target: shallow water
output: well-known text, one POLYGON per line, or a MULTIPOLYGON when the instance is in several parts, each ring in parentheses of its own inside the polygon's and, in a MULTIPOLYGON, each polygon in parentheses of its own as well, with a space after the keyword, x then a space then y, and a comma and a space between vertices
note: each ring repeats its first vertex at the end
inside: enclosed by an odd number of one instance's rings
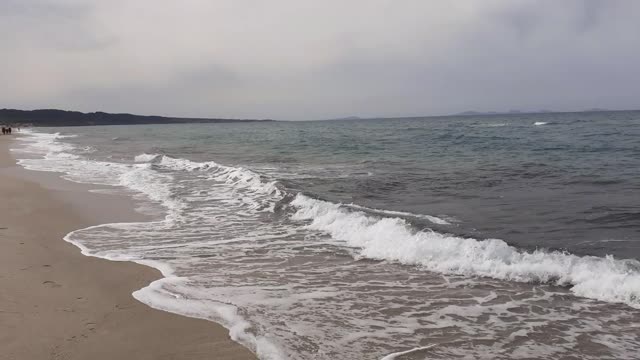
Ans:
POLYGON ((167 277, 133 295, 154 307, 223 322, 234 338, 252 348, 263 359, 378 359, 408 350, 397 359, 450 358, 634 358, 640 349, 640 227, 638 190, 640 186, 640 112, 609 113, 463 117, 332 122, 99 127, 44 129, 25 137, 16 153, 22 165, 33 170, 60 171, 73 181, 117 186, 147 203, 143 211, 156 214, 156 222, 104 225, 74 232, 67 237, 90 254, 115 259, 131 259, 160 267, 167 277))

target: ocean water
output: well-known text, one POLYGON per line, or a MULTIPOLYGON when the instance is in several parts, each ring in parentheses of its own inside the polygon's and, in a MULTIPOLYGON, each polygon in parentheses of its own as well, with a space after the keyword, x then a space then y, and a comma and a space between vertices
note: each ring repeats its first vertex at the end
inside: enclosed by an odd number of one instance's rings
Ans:
POLYGON ((266 359, 638 359, 640 345, 640 111, 338 121, 90 127, 35 129, 19 140, 13 152, 26 169, 60 172, 71 181, 116 187, 105 191, 127 193, 142 202, 141 210, 156 219, 150 222, 107 224, 74 231, 65 238, 90 255, 116 260, 131 260, 159 268, 165 277, 134 293, 135 298, 156 308, 216 321, 228 327, 232 337, 266 359))

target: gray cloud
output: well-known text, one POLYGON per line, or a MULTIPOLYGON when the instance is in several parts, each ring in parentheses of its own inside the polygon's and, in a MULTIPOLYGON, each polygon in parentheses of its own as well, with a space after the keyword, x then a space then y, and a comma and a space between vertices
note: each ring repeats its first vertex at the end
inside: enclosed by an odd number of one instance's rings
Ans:
POLYGON ((11 43, 22 46, 28 46, 34 49, 54 49, 66 51, 89 50, 102 49, 115 42, 115 38, 101 34, 91 21, 93 16, 91 4, 82 3, 68 3, 63 1, 31 0, 22 1, 14 0, 0 0, 0 17, 3 23, 3 39, 11 43))
POLYGON ((366 0, 317 2, 293 0, 263 2, 248 0, 203 1, 141 0, 86 1, 72 0, 0 0, 0 40, 5 50, 0 58, 0 106, 33 108, 49 107, 172 115, 301 119, 337 117, 355 114, 363 116, 394 116, 450 113, 467 110, 540 109, 574 110, 593 107, 638 108, 640 48, 635 44, 640 33, 640 2, 619 0, 550 1, 504 0, 472 1, 366 0))

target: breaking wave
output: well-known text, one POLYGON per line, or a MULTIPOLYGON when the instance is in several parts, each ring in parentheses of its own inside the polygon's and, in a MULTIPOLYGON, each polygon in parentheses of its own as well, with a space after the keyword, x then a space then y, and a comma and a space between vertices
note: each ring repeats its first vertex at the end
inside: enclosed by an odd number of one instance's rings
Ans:
POLYGON ((339 205, 298 194, 291 204, 297 208, 293 218, 310 222, 306 225, 309 229, 322 231, 348 246, 359 249, 358 256, 372 259, 393 261, 408 265, 418 265, 430 271, 446 274, 489 277, 495 279, 534 283, 547 283, 570 288, 575 295, 603 301, 624 303, 640 309, 640 262, 636 260, 619 260, 612 257, 577 256, 569 253, 538 250, 531 252, 522 251, 498 239, 478 240, 470 238, 463 238, 431 231, 416 231, 404 219, 391 217, 372 217, 360 211, 350 211, 339 205))

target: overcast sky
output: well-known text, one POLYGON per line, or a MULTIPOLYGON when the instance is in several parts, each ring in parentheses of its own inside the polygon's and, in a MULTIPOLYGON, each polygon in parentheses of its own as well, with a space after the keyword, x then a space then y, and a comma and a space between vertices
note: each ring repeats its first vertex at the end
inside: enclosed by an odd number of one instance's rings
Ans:
POLYGON ((472 110, 572 110, 600 107, 620 109, 640 109, 640 0, 571 1, 535 1, 325 0, 0 0, 0 108, 50 108, 183 116, 294 119, 314 119, 350 116, 403 116, 444 114, 472 110))

